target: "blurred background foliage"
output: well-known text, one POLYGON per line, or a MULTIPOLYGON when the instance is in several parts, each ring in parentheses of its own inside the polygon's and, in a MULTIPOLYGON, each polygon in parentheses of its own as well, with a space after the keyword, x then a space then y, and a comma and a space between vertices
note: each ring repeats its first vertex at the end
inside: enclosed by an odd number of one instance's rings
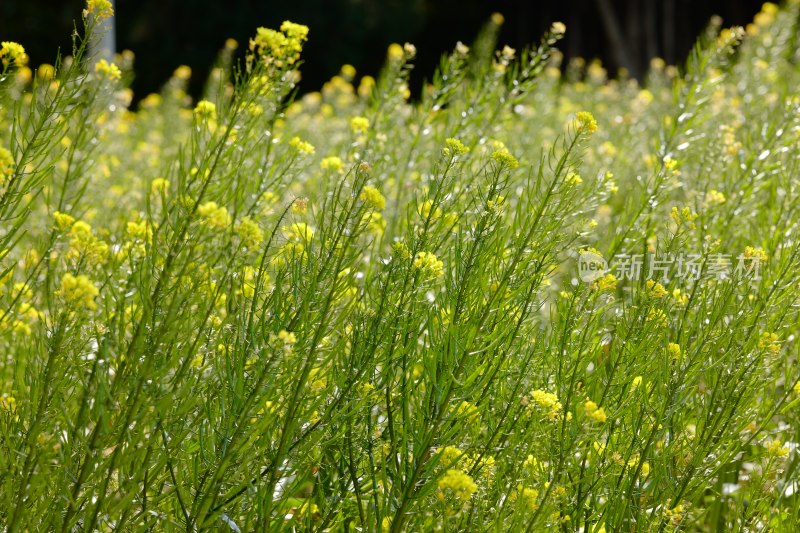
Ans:
MULTIPOLYGON (((116 0, 116 26, 118 50, 131 49, 136 55, 133 89, 137 99, 158 90, 178 65, 185 64, 194 68, 191 92, 197 96, 220 48, 229 36, 239 41, 242 51, 257 26, 278 27, 285 18, 310 26, 310 40, 305 49, 301 91, 316 90, 346 63, 354 65, 360 74, 375 74, 383 62, 387 46, 393 42, 413 42, 419 51, 411 88, 417 91, 425 77, 430 77, 442 54, 452 49, 459 39, 468 44, 494 11, 506 16, 499 43, 518 48, 533 42, 556 20, 567 24, 567 36, 560 46, 566 57, 599 58, 612 74, 623 67, 634 77, 641 77, 652 57, 661 57, 671 64, 684 60, 696 37, 714 14, 722 17, 724 25, 746 25, 758 11, 762 2, 743 0, 499 0, 305 0, 283 1, 247 0, 116 0)), ((70 33, 85 4, 84 0, 1 0, 0 5, 0 39, 18 41, 26 47, 33 65, 54 62, 57 47, 67 52, 71 49, 70 33)))

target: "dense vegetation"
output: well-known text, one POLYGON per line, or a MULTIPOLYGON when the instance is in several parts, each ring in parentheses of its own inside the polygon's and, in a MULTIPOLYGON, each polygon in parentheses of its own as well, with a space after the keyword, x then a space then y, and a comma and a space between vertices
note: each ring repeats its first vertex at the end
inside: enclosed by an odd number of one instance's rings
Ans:
POLYGON ((287 22, 277 31, 259 27, 241 66, 232 60, 235 41, 222 51, 203 100, 193 103, 184 93, 190 70, 180 67, 163 91, 130 110, 130 56, 95 63, 86 51, 97 21, 111 15, 106 0, 90 0, 72 55, 31 72, 22 46, 3 41, 0 54, 0 523, 4 531, 140 530, 523 531, 793 531, 800 517, 796 444, 800 427, 797 327, 800 298, 800 95, 800 52, 795 25, 800 5, 766 5, 748 29, 709 27, 683 70, 655 61, 645 84, 607 79, 601 65, 573 63, 562 71, 554 46, 566 29, 556 22, 538 45, 522 50, 496 47, 497 19, 490 21, 470 48, 459 42, 416 103, 407 99, 414 46, 391 45, 381 76, 359 78, 348 65, 319 92, 293 99, 307 27, 287 22))

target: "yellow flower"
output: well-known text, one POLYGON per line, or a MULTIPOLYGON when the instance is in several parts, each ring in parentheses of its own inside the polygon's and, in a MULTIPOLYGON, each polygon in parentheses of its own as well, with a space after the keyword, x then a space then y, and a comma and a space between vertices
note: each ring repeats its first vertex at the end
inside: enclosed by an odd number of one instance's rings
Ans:
POLYGON ((151 181, 150 186, 150 190, 151 194, 158 193, 166 195, 170 184, 168 180, 161 178, 156 178, 151 181))
POLYGON ((399 61, 403 59, 405 55, 403 48, 400 44, 396 43, 391 43, 387 50, 387 55, 390 60, 399 61))
POLYGON ((365 98, 369 96, 372 92, 374 88, 375 84, 375 79, 371 76, 363 76, 359 84, 357 91, 360 96, 365 98))
POLYGON ((95 64, 95 72, 100 75, 100 77, 106 78, 110 80, 117 80, 121 79, 121 72, 118 66, 113 63, 109 63, 106 59, 102 59, 95 64))
POLYGON ((15 162, 12 153, 8 150, 0 146, 0 187, 2 187, 6 179, 10 177, 14 173, 15 162))
POLYGON ((17 297, 21 297, 27 299, 31 299, 33 296, 33 292, 27 284, 22 282, 19 282, 14 284, 12 291, 12 299, 16 299, 17 297))
POLYGON ((14 396, 8 395, 7 393, 3 393, 0 397, 0 410, 11 412, 15 412, 16 408, 17 402, 14 396))
POLYGON ((719 49, 735 46, 739 42, 740 42, 745 35, 745 29, 739 26, 735 26, 730 28, 725 28, 721 30, 716 43, 719 49))
POLYGON ((608 170, 604 175, 604 180, 606 191, 610 194, 615 194, 619 189, 616 183, 613 178, 614 174, 608 170))
MULTIPOLYGON (((290 41, 290 45, 297 47, 299 43, 306 41, 309 33, 309 27, 304 25, 295 23, 288 20, 284 20, 280 28, 290 41)), ((300 51, 299 49, 294 51, 300 51)))
POLYGON ((646 282, 647 292, 648 296, 655 298, 663 298, 667 293, 666 289, 659 283, 652 280, 647 280, 646 282))
POLYGON ((96 309, 95 297, 99 296, 99 291, 86 275, 79 275, 76 277, 69 273, 65 273, 61 280, 59 294, 69 303, 80 304, 91 310, 96 309))
POLYGON ((519 163, 517 159, 504 147, 494 151, 491 155, 491 158, 498 164, 502 166, 507 167, 510 169, 514 169, 519 167, 519 163))
POLYGON ((28 57, 23 46, 15 42, 6 41, 1 43, 0 44, 0 63, 1 61, 4 68, 11 64, 17 67, 23 67, 27 65, 28 61, 28 57))
POLYGON ((664 311, 660 309, 655 308, 651 308, 645 318, 646 322, 653 322, 657 325, 661 327, 665 327, 668 323, 668 318, 664 311))
POLYGON ((480 413, 476 405, 472 403, 466 401, 462 401, 455 410, 456 417, 467 420, 473 424, 480 421, 480 413))
POLYGON ((591 247, 586 247, 579 250, 579 254, 582 256, 589 254, 597 256, 601 258, 603 257, 603 255, 600 251, 595 248, 591 247))
POLYGON ((316 367, 312 368, 309 374, 307 382, 310 390, 315 393, 318 393, 324 390, 327 385, 327 381, 326 377, 322 373, 322 368, 316 367))
POLYGON ((675 288, 672 292, 672 297, 678 304, 682 305, 686 305, 689 299, 689 295, 681 292, 679 288, 675 288))
POLYGON ((344 164, 341 158, 336 156, 332 156, 321 159, 320 165, 323 170, 332 170, 338 173, 342 173, 344 170, 344 164))
POLYGON ((680 210, 676 207, 672 207, 670 215, 676 224, 676 225, 680 226, 681 224, 686 223, 689 229, 695 229, 696 225, 695 226, 694 220, 699 216, 688 207, 684 207, 680 210))
POLYGON ((296 136, 289 140, 289 144, 294 149, 303 154, 310 155, 315 153, 315 147, 311 144, 303 140, 296 136))
POLYGON ((532 488, 524 487, 521 492, 521 498, 524 503, 529 510, 535 512, 539 508, 538 499, 539 495, 538 491, 532 488))
POLYGON ((280 340, 286 345, 294 345, 297 341, 296 335, 293 333, 285 330, 281 330, 276 337, 280 340))
POLYGON ((366 224, 368 230, 372 233, 379 236, 384 233, 386 227, 386 223, 380 212, 372 211, 363 215, 362 219, 362 223, 366 224))
POLYGON ((682 521, 684 509, 683 505, 679 504, 673 507, 670 506, 670 501, 668 498, 667 504, 664 508, 664 515, 669 518, 670 518, 673 525, 678 525, 682 521))
POLYGON ((250 49, 256 52, 263 57, 272 56, 270 59, 279 58, 285 55, 289 48, 289 42, 287 36, 282 33, 275 30, 263 27, 259 27, 256 31, 256 36, 250 39, 250 49))
POLYGON ((599 423, 604 423, 607 419, 606 412, 605 414, 604 408, 600 407, 594 402, 588 399, 584 404, 584 408, 587 416, 593 420, 599 423))
POLYGON ((306 241, 310 241, 314 235, 314 229, 302 222, 295 222, 288 227, 284 227, 283 231, 287 238, 293 240, 306 241))
POLYGON ((235 226, 234 230, 240 238, 245 246, 251 249, 259 245, 263 240, 263 232, 258 224, 248 217, 243 217, 241 221, 235 226))
POLYGON ((410 251, 406 243, 402 241, 397 241, 392 244, 392 250, 396 256, 405 260, 410 259, 411 255, 410 251))
POLYGON ((363 188, 359 198, 371 208, 381 210, 385 208, 386 204, 385 198, 377 188, 367 185, 363 188))
POLYGON ((205 122, 215 121, 217 117, 217 113, 216 106, 214 103, 207 100, 200 100, 194 109, 194 113, 198 120, 205 122))
POLYGON ((561 415, 563 407, 556 394, 537 389, 531 392, 531 400, 537 405, 545 410, 547 418, 554 421, 559 419, 561 415))
MULTIPOLYGON (((483 478, 490 481, 494 478, 496 461, 493 455, 484 455, 476 454, 471 457, 470 456, 466 462, 467 468, 469 470, 478 472, 483 478)), ((470 420, 474 422, 477 420, 470 420)))
POLYGON ((413 263, 413 267, 433 277, 441 277, 444 273, 444 263, 440 260, 432 253, 421 251, 423 252, 418 252, 413 263))
POLYGON ((706 202, 709 204, 715 204, 719 205, 726 202, 726 198, 724 194, 716 190, 713 189, 708 191, 706 195, 706 202))
POLYGON ((593 288, 599 291, 612 291, 616 289, 617 283, 617 278, 613 274, 609 273, 599 279, 594 283, 592 285, 593 288))
POLYGON ((303 47, 303 43, 307 40, 309 30, 307 26, 287 21, 283 21, 280 32, 262 27, 257 28, 256 36, 250 40, 250 50, 256 53, 266 63, 281 67, 285 64, 291 65, 296 62, 303 47))
POLYGON ((354 66, 350 64, 346 64, 341 67, 340 71, 342 76, 348 81, 352 81, 356 74, 356 70, 354 66))
POLYGON ((308 516, 315 520, 319 519, 319 509, 318 505, 310 502, 310 500, 306 500, 296 511, 296 517, 303 519, 308 516))
POLYGON ((778 457, 783 457, 789 454, 789 448, 783 445, 783 443, 778 438, 767 443, 766 447, 768 452, 771 456, 778 457))
POLYGON ((765 332, 760 335, 758 345, 759 349, 765 350, 772 355, 775 356, 779 354, 781 349, 780 344, 776 341, 778 341, 778 336, 774 333, 769 332, 765 332))
MULTIPOLYGON (((244 295, 247 299, 253 297, 255 293, 256 283, 256 270, 249 265, 244 267, 242 275, 242 288, 236 293, 244 295)), ((262 282, 268 281, 268 276, 264 273, 263 276, 262 282)))
POLYGON ((139 105, 140 109, 152 109, 157 107, 161 104, 163 100, 161 95, 155 93, 151 93, 141 100, 139 105))
POLYGON ((226 207, 220 206, 215 202, 210 201, 202 204, 197 208, 197 212, 204 220, 206 224, 212 227, 223 229, 229 226, 231 222, 231 219, 226 207))
POLYGON ((582 111, 575 114, 575 116, 579 127, 579 131, 585 131, 591 134, 597 131, 598 127, 597 123, 595 119, 591 113, 586 111, 582 111))
POLYGON ((443 465, 446 469, 456 465, 461 460, 467 457, 462 450, 454 446, 446 446, 441 448, 437 449, 436 454, 439 459, 439 464, 443 465))
POLYGON ((79 220, 74 222, 69 232, 70 238, 70 248, 68 252, 68 258, 75 260, 80 258, 84 258, 93 264, 100 264, 105 260, 108 250, 108 245, 104 242, 96 237, 92 233, 92 228, 88 223, 79 220))
POLYGON ((471 150, 457 139, 453 138, 448 138, 445 142, 446 146, 443 150, 444 156, 455 155, 463 155, 469 152, 471 150))
POLYGON ((59 231, 64 232, 69 231, 75 223, 75 218, 67 214, 56 211, 54 214, 55 226, 59 231))
POLYGON ((451 469, 446 471, 445 475, 437 482, 440 489, 448 489, 453 491, 457 499, 464 501, 469 500, 478 488, 472 477, 460 470, 455 469, 451 469))
POLYGON ((368 131, 370 124, 368 119, 361 116, 351 117, 350 126, 354 133, 365 133, 368 131))
POLYGON ((675 176, 679 174, 680 172, 678 168, 678 161, 671 157, 668 156, 663 159, 663 166, 665 170, 675 176))
POLYGON ((359 393, 366 397, 368 397, 375 390, 375 386, 368 382, 363 382, 358 384, 357 389, 359 393))
POLYGON ((763 248, 747 246, 744 251, 743 257, 747 259, 754 259, 759 262, 765 262, 768 260, 768 256, 763 248))
POLYGON ((433 211, 433 202, 430 200, 425 200, 418 208, 418 212, 420 216, 424 219, 428 219, 432 222, 436 221, 442 214, 442 210, 438 207, 433 211))
POLYGON ((499 57, 500 61, 497 65, 500 71, 505 72, 504 67, 508 65, 514 58, 516 54, 516 49, 509 46, 505 45, 499 53, 499 57))
POLYGON ((308 199, 303 197, 298 198, 292 203, 291 208, 292 213, 301 215, 305 213, 308 208, 308 199))
POLYGON ((83 12, 84 17, 92 15, 94 18, 98 22, 111 17, 114 13, 111 3, 107 0, 87 0, 87 7, 83 12))
POLYGON ((579 174, 573 172, 569 172, 566 177, 565 180, 568 184, 573 185, 578 185, 584 182, 583 181, 583 180, 579 174))
POLYGON ((132 221, 127 222, 126 230, 128 235, 134 239, 148 242, 152 240, 152 233, 153 235, 152 227, 145 219, 138 222, 132 221))
POLYGON ((192 70, 190 66, 184 65, 180 65, 174 70, 173 75, 176 78, 183 81, 187 81, 191 78, 192 70))
POLYGON ((680 345, 675 343, 668 343, 667 351, 672 360, 679 360, 682 356, 682 351, 680 345))
POLYGON ((92 234, 92 227, 87 223, 83 221, 77 221, 72 223, 70 234, 74 237, 83 237, 88 236, 92 234))

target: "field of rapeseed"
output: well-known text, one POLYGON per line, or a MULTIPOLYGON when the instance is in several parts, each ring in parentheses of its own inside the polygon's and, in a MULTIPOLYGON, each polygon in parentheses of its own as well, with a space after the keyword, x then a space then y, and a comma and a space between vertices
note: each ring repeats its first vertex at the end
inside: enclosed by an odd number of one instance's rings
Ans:
POLYGON ((259 28, 243 53, 229 40, 199 102, 184 93, 191 70, 180 66, 163 89, 131 109, 132 53, 96 63, 87 51, 98 22, 112 15, 105 0, 89 0, 71 55, 31 71, 22 45, 3 41, 0 50, 0 531, 582 531, 795 531, 800 520, 800 373, 798 369, 800 284, 800 78, 799 3, 766 4, 749 27, 724 29, 713 19, 683 68, 654 61, 646 81, 611 79, 597 62, 563 64, 555 45, 567 29, 559 22, 530 49, 514 50, 495 42, 503 18, 496 14, 470 46, 458 43, 414 100, 407 83, 416 48, 392 44, 379 77, 360 76, 348 65, 318 92, 295 96, 308 28, 287 21, 277 30, 259 28))

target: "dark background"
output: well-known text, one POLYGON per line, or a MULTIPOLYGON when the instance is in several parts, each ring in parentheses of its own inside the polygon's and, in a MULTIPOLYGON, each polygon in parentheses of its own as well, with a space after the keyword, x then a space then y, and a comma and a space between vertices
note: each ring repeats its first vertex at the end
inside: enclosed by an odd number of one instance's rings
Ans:
MULTIPOLYGON (((721 15, 725 25, 746 25, 760 8, 761 1, 737 0, 528 0, 283 0, 116 0, 117 49, 131 49, 136 55, 134 89, 137 98, 158 90, 178 65, 187 64, 194 69, 191 91, 196 95, 201 89, 209 69, 227 37, 238 39, 241 53, 258 25, 276 28, 286 19, 310 26, 310 38, 303 55, 301 91, 316 90, 345 63, 353 64, 360 74, 375 74, 382 64, 388 43, 411 41, 419 50, 412 82, 414 91, 433 71, 441 54, 451 50, 458 39, 468 45, 493 11, 506 16, 499 42, 517 48, 536 41, 554 20, 566 23, 568 32, 560 47, 567 57, 600 58, 611 73, 625 66, 634 77, 640 77, 653 56, 663 57, 670 64, 681 62, 712 15, 721 15)), ((33 65, 54 61, 57 49, 70 51, 70 33, 85 4, 84 0, 0 0, 0 40, 18 41, 26 47, 33 65)))

